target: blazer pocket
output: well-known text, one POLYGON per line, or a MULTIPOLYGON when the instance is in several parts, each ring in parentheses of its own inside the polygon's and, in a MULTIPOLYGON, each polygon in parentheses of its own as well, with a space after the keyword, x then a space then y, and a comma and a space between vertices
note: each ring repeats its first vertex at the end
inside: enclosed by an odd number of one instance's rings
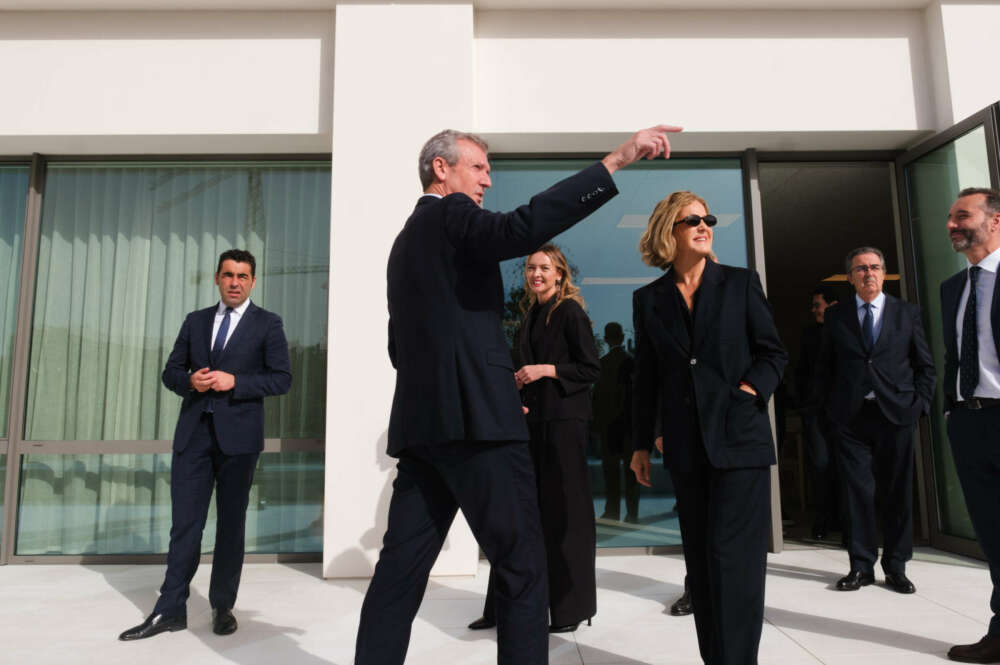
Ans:
POLYGON ((509 351, 488 350, 486 354, 486 360, 487 364, 508 369, 513 371, 513 364, 510 353, 509 351))

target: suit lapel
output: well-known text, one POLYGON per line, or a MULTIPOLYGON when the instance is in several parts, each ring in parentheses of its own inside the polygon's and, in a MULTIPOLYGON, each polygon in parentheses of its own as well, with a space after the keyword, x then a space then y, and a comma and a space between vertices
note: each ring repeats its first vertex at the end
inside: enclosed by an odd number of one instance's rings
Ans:
POLYGON ((709 335, 708 331, 716 326, 721 313, 719 306, 721 291, 721 285, 724 280, 724 274, 722 268, 711 259, 706 259, 706 264, 703 272, 701 284, 696 295, 697 303, 694 321, 694 336, 695 342, 699 347, 709 339, 717 339, 716 335, 709 335))
MULTIPOLYGON (((993 298, 991 305, 991 321, 994 340, 994 344, 998 352, 1000 352, 1000 289, 998 289, 998 283, 1000 283, 999 275, 995 275, 994 280, 993 298)), ((954 326, 955 319, 953 316, 952 322, 954 326)))
POLYGON ((214 307, 203 310, 205 314, 199 324, 200 328, 198 335, 204 345, 205 359, 208 360, 211 358, 211 351, 214 341, 213 336, 214 318, 218 309, 218 304, 214 307))
POLYGON ((219 357, 221 360, 231 348, 237 347, 247 335, 248 331, 252 325, 252 320, 260 309, 251 302, 240 318, 236 327, 225 346, 219 357))
POLYGON ((860 348, 864 351, 867 349, 859 320, 858 307, 856 298, 852 295, 845 304, 844 312, 846 319, 845 323, 854 336, 858 343, 860 348))
MULTIPOLYGON (((889 344, 888 340, 897 338, 896 333, 900 328, 899 321, 899 315, 901 311, 898 299, 886 293, 881 320, 881 328, 878 339, 875 342, 872 352, 878 351, 889 344)), ((857 316, 855 316, 855 321, 857 321, 857 316)))
POLYGON ((551 314, 549 322, 541 321, 541 325, 545 326, 545 332, 541 337, 541 343, 538 356, 540 358, 549 358, 553 357, 551 353, 552 346, 561 335, 564 318, 563 304, 560 307, 549 310, 551 314))
POLYGON ((670 289, 676 289, 673 283, 672 268, 668 268, 663 277, 655 280, 653 289, 654 301, 653 306, 656 317, 670 337, 670 340, 686 353, 690 355, 690 338, 685 324, 682 318, 683 312, 677 311, 676 299, 677 295, 670 289))
MULTIPOLYGON (((942 300, 944 343, 953 352, 957 363, 957 328, 956 324, 960 297, 968 278, 967 270, 962 272, 960 278, 949 280, 945 285, 942 300)), ((991 318, 994 322, 994 335, 998 334, 996 324, 998 311, 997 306, 997 290, 995 285, 994 292, 994 297, 991 312, 991 318)))
POLYGON ((523 318, 518 338, 518 342, 520 353, 520 366, 535 364, 534 355, 532 351, 530 338, 531 334, 531 329, 538 308, 534 307, 527 312, 523 318))

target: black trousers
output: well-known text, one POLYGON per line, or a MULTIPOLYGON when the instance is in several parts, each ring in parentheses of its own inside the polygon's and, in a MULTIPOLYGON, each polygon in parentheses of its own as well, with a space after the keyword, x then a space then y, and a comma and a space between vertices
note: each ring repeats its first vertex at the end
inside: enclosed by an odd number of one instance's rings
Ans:
POLYGON ((876 486, 881 490, 883 545, 881 564, 885 573, 904 573, 906 562, 912 558, 913 521, 912 508, 912 484, 914 461, 912 426, 899 426, 888 421, 875 401, 867 401, 849 426, 835 425, 837 441, 837 458, 846 511, 847 546, 852 570, 873 573, 878 551, 875 499, 876 486))
POLYGON ((804 447, 809 466, 809 478, 816 511, 814 524, 825 528, 831 527, 837 522, 839 493, 838 491, 837 466, 834 459, 834 452, 821 427, 820 417, 814 413, 802 413, 804 447))
POLYGON ((621 475, 624 470, 624 481, 626 512, 628 518, 638 518, 639 486, 634 473, 630 470, 631 454, 631 443, 626 444, 627 433, 621 423, 610 425, 601 432, 602 467, 606 492, 606 503, 604 515, 615 520, 620 516, 621 486, 621 475))
POLYGON ((401 665, 405 660, 412 623, 420 605, 431 569, 459 507, 496 573, 495 598, 497 609, 498 661, 499 665, 536 665, 548 663, 547 580, 533 465, 527 443, 458 442, 449 444, 407 449, 399 459, 382 550, 362 606, 355 656, 355 665, 401 665))
POLYGON ((770 468, 718 469, 710 465, 699 442, 696 467, 690 472, 670 471, 676 493, 688 582, 690 588, 701 657, 707 665, 756 665, 763 620, 766 563, 770 514, 770 468))
POLYGON ((153 612, 173 616, 185 614, 190 582, 199 566, 202 536, 214 488, 216 492, 217 526, 208 600, 213 608, 229 609, 235 605, 244 557, 246 511, 255 468, 259 454, 226 455, 219 448, 211 414, 204 413, 184 452, 172 455, 171 482, 172 521, 165 578, 153 612))
MULTIPOLYGON (((562 626, 590 619, 596 612, 596 534, 592 497, 590 492, 585 447, 587 433, 586 422, 565 420, 529 424, 532 439, 530 444, 536 479, 542 529, 545 545, 549 585, 549 605, 552 625, 562 626)), ((491 567, 483 616, 495 620, 495 577, 491 567)))
POLYGON ((1000 408, 974 410, 953 409, 948 418, 947 429, 957 472, 974 530, 988 562, 993 586, 990 604, 993 615, 989 624, 988 635, 1000 638, 1000 444, 1000 408))

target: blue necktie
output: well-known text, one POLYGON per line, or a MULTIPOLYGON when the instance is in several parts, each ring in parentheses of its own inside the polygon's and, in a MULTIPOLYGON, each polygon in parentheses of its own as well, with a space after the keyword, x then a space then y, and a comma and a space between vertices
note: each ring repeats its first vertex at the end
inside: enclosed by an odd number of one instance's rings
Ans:
POLYGON ((961 338, 960 369, 960 397, 965 400, 972 399, 979 381, 977 309, 977 292, 976 285, 978 274, 981 268, 973 265, 969 270, 969 293, 963 316, 963 326, 961 338))
POLYGON ((862 306, 866 309, 862 323, 862 328, 865 345, 867 350, 871 351, 874 345, 873 319, 871 303, 866 303, 862 306))
POLYGON ((227 307, 212 348, 210 358, 211 364, 214 370, 225 347, 226 339, 230 324, 230 315, 234 308, 227 307))

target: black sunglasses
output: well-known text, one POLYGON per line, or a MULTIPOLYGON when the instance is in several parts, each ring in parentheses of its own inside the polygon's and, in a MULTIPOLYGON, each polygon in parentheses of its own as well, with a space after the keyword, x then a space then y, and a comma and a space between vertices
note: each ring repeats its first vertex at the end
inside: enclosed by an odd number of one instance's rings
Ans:
POLYGON ((714 227, 717 223, 717 219, 714 215, 708 214, 704 216, 699 216, 692 214, 676 222, 677 225, 683 223, 695 228, 703 221, 709 227, 714 227))

